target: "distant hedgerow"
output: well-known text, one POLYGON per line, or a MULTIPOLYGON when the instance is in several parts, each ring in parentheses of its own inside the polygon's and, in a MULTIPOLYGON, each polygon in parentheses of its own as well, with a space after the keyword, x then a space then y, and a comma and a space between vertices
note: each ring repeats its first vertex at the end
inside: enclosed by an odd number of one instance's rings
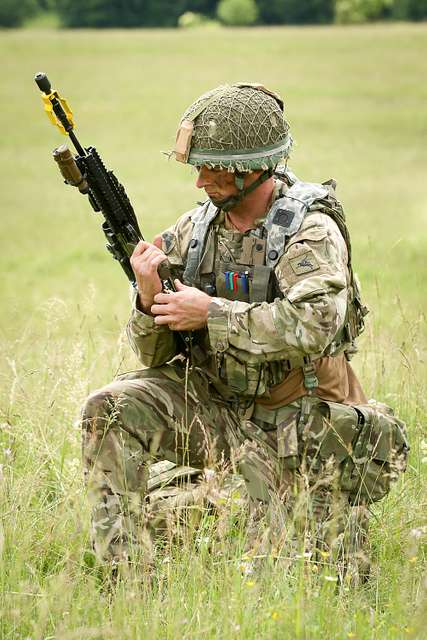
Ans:
POLYGON ((35 13, 38 7, 36 0, 0 0, 0 27, 12 28, 21 26, 24 21, 35 13))
POLYGON ((255 0, 220 0, 217 10, 217 16, 222 23, 228 26, 248 26, 252 25, 256 22, 258 15, 258 9, 255 0))

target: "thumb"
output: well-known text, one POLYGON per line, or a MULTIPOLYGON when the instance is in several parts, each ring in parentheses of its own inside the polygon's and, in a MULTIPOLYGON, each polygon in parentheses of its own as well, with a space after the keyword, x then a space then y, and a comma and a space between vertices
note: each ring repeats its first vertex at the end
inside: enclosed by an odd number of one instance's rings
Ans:
POLYGON ((179 279, 175 279, 174 282, 174 286, 175 284, 176 291, 182 291, 188 288, 187 286, 182 283, 179 279))
POLYGON ((153 240, 153 243, 157 248, 162 249, 162 237, 159 233, 159 235, 156 235, 153 240))

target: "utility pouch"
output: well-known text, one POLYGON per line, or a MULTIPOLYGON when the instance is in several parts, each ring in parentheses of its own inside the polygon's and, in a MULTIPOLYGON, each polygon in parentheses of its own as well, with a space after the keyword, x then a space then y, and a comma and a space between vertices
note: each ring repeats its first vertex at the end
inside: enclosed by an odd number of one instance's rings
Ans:
POLYGON ((405 424, 394 416, 392 409, 383 404, 374 402, 363 405, 352 406, 324 401, 314 397, 305 397, 302 401, 298 433, 299 443, 304 446, 303 454, 308 462, 312 472, 321 472, 322 466, 329 459, 333 458, 337 466, 339 481, 341 490, 348 493, 351 504, 368 504, 380 500, 387 495, 392 484, 405 469, 409 448, 405 424))
POLYGON ((249 302, 252 289, 253 268, 230 262, 221 262, 219 272, 216 277, 216 290, 218 296, 230 300, 239 300, 245 302, 249 302))
POLYGON ((252 420, 265 432, 276 431, 277 444, 277 456, 284 468, 292 470, 297 468, 299 465, 298 434, 297 430, 300 414, 300 408, 299 403, 295 402, 285 406, 275 409, 268 409, 259 404, 255 404, 252 420))
POLYGON ((219 265, 219 271, 216 277, 216 290, 218 296, 231 300, 237 300, 251 303, 268 301, 273 299, 271 294, 274 284, 272 277, 272 268, 262 265, 250 266, 229 262, 221 262, 219 265))
POLYGON ((392 484, 406 468, 409 446, 405 424, 394 415, 392 409, 380 403, 373 402, 369 404, 355 406, 359 419, 359 427, 358 434, 353 444, 352 455, 344 461, 341 476, 341 486, 344 491, 348 491, 353 505, 360 502, 369 503, 378 501, 387 495, 392 484))
POLYGON ((228 351, 223 357, 222 362, 219 368, 219 376, 222 382, 226 384, 231 392, 248 396, 262 395, 265 391, 266 387, 266 380, 265 365, 261 364, 245 362, 241 361, 228 351))
POLYGON ((333 457, 337 470, 352 453, 352 443, 358 433, 358 414, 352 406, 322 400, 314 396, 305 396, 301 403, 301 414, 298 426, 298 431, 303 455, 313 477, 322 472, 326 462, 333 457))

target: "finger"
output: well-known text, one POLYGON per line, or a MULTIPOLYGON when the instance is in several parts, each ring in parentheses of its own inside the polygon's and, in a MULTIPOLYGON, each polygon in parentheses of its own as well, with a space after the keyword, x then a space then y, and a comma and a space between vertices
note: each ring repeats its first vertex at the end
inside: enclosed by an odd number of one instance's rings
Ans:
POLYGON ((132 259, 137 260, 144 261, 148 260, 154 256, 162 256, 162 260, 164 260, 168 257, 157 247, 153 244, 148 243, 142 240, 137 246, 134 251, 132 255, 132 259))
POLYGON ((150 245, 149 243, 141 239, 135 247, 131 257, 136 257, 140 255, 146 251, 146 250, 150 245))
POLYGON ((152 244, 143 254, 134 259, 131 264, 139 268, 154 274, 157 270, 160 263, 168 258, 156 248, 152 244))
POLYGON ((167 260, 168 259, 166 255, 162 252, 158 254, 159 258, 158 260, 158 264, 167 260))
POLYGON ((165 254, 156 252, 149 256, 149 263, 152 268, 157 270, 158 266, 168 258, 165 254))
POLYGON ((177 291, 182 291, 186 289, 190 288, 182 283, 179 279, 175 279, 174 281, 174 285, 175 285, 177 291))
POLYGON ((172 310, 170 309, 169 305, 165 304, 153 304, 151 307, 151 312, 154 316, 159 315, 170 315, 172 310))
POLYGON ((162 237, 159 233, 159 235, 156 235, 153 240, 153 245, 155 245, 158 249, 162 249, 162 237))
POLYGON ((141 241, 135 248, 130 260, 132 266, 136 266, 144 263, 147 261, 148 257, 152 251, 153 247, 148 243, 141 241))
POLYGON ((158 303, 159 304, 169 304, 173 298, 170 296, 173 296, 173 292, 169 293, 159 292, 161 293, 157 293, 154 297, 154 302, 158 303))
POLYGON ((154 323, 157 325, 173 325, 174 319, 172 316, 166 315, 165 316, 161 315, 157 315, 154 319, 154 323))

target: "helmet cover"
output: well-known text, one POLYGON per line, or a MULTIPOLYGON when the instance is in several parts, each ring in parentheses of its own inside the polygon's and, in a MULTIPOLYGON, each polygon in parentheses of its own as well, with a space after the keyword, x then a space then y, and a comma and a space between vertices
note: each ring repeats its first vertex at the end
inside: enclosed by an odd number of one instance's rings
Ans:
POLYGON ((177 160, 196 166, 206 165, 210 167, 217 167, 239 172, 274 169, 280 160, 288 157, 292 144, 288 123, 284 118, 284 105, 280 97, 259 84, 239 83, 218 87, 202 95, 188 107, 181 120, 174 153, 177 160))

